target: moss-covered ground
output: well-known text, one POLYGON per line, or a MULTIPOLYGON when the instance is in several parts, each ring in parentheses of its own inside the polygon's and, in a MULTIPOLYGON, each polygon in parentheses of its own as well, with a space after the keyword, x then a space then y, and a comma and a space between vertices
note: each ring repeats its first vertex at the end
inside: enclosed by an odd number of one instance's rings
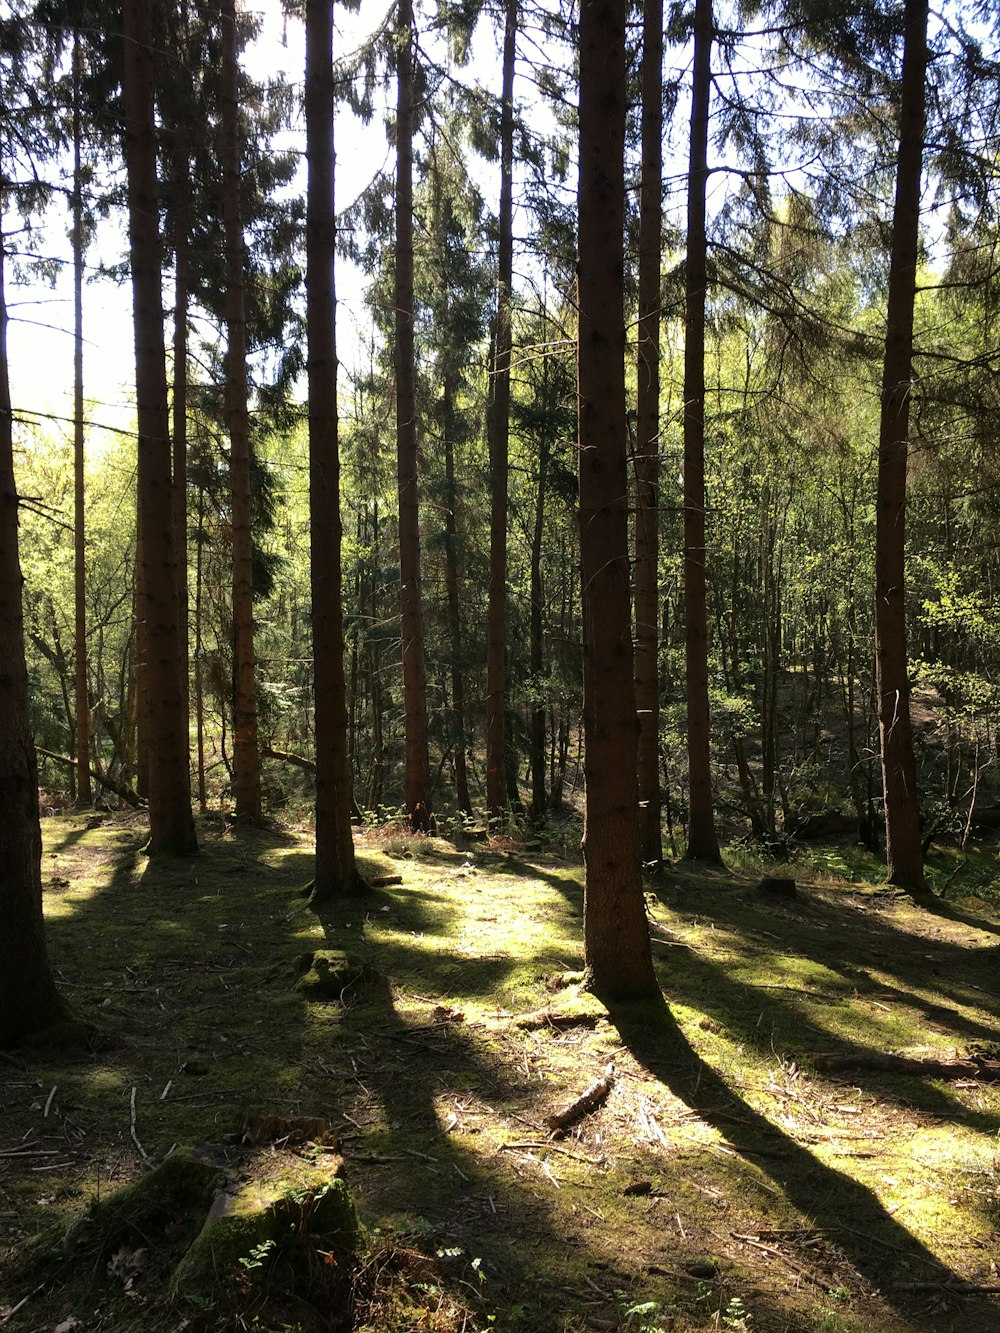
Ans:
POLYGON ((863 1066, 824 1074, 821 1057, 899 1054, 945 1060, 1000 1052, 1000 915, 987 896, 960 898, 962 883, 996 884, 995 850, 934 868, 950 895, 929 910, 876 883, 878 870, 849 849, 828 848, 793 866, 799 896, 785 899, 758 892, 759 865, 735 854, 726 873, 675 867, 647 885, 653 947, 666 1002, 607 1013, 574 984, 582 964, 582 870, 575 853, 525 849, 514 840, 459 843, 374 830, 357 835, 362 870, 371 878, 401 875, 402 883, 317 911, 300 892, 313 873, 308 833, 291 829, 250 832, 206 822, 196 859, 146 861, 139 820, 61 815, 44 820, 46 905, 51 956, 63 995, 99 1032, 91 1049, 26 1048, 0 1058, 0 1249, 20 1244, 143 1174, 175 1145, 225 1144, 248 1115, 317 1117, 333 1124, 368 1240, 356 1262, 354 1310, 325 1306, 323 1284, 303 1284, 280 1308, 172 1303, 154 1238, 22 1279, 9 1263, 0 1282, 0 1328, 11 1331, 253 1329, 462 1330, 812 1330, 823 1333, 998 1329, 1000 1277, 994 1262, 1000 1225, 1000 1090, 978 1066, 946 1079, 863 1066), (614 1062, 611 1096, 559 1140, 545 1125, 614 1062), (306 954, 335 950, 357 965, 334 993, 301 984, 306 954))

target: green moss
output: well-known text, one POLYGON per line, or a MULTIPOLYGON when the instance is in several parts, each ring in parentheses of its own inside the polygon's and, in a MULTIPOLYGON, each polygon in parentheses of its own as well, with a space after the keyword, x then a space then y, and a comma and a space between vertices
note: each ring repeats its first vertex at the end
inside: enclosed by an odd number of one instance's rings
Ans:
POLYGON ((300 975, 296 984, 298 990, 312 1000, 340 1000, 346 991, 357 991, 372 984, 377 978, 377 973, 366 963, 353 958, 341 950, 325 949, 303 954, 298 963, 300 975))
POLYGON ((237 1190, 229 1190, 217 1196, 201 1230, 175 1270, 169 1287, 174 1299, 212 1299, 238 1289, 244 1292, 265 1282, 272 1267, 279 1260, 294 1267, 307 1267, 318 1249, 354 1250, 360 1243, 361 1233, 351 1192, 340 1172, 340 1159, 316 1165, 296 1161, 278 1181, 261 1180, 237 1190))

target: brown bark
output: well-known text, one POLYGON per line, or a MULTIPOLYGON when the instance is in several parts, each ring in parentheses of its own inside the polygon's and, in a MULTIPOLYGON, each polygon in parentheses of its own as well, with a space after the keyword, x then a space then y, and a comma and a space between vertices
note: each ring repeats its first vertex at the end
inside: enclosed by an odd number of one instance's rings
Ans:
POLYGON ((175 264, 174 295, 172 425, 174 539, 177 556, 179 628, 180 651, 182 655, 181 674, 184 696, 183 713, 188 731, 190 719, 188 569, 187 546, 187 443, 189 259, 191 216, 190 158, 187 144, 182 134, 174 148, 175 203, 172 224, 175 264))
POLYGON ((583 0, 580 17, 580 99, 578 292, 579 485, 584 652, 585 826, 583 845, 585 864, 584 937, 588 985, 606 1001, 658 995, 643 899, 638 828, 637 733, 633 671, 627 518, 627 443, 623 259, 626 74, 625 46, 626 0, 583 0))
POLYGON ((226 268, 226 327, 225 390, 227 427, 230 439, 230 479, 232 542, 233 724, 233 758, 236 819, 256 825, 262 821, 254 646, 251 511, 251 452, 248 405, 247 338, 245 307, 245 257, 240 186, 241 138, 238 116, 238 65, 236 47, 236 0, 221 0, 222 73, 221 118, 221 149, 226 268))
POLYGON ((18 505, 13 466, 12 415, 7 365, 7 311, 4 287, 4 244, 0 232, 0 864, 4 868, 0 878, 0 1047, 10 1046, 29 1033, 50 1024, 62 1014, 48 961, 43 920, 41 877, 41 837, 39 820, 36 758, 29 723, 22 603, 22 580, 18 548, 18 505))
MULTIPOLYGON (((530 559, 529 667, 533 686, 533 698, 531 707, 529 748, 531 795, 530 815, 533 823, 540 826, 544 823, 548 806, 545 757, 546 709, 540 683, 544 672, 543 649, 543 608, 542 543, 545 520, 549 454, 548 436, 543 429, 539 445, 538 471, 530 559)), ((542 368, 542 407, 548 407, 548 372, 549 358, 544 358, 542 368)))
POLYGON ((645 0, 643 25, 640 206, 639 229, 637 411, 635 462, 636 495, 635 542, 635 691, 639 720, 638 767, 641 854, 645 864, 662 865, 662 846, 659 756, 658 594, 660 450, 659 429, 660 282, 662 225, 662 82, 663 0, 645 0))
POLYGON ((461 614, 459 586, 458 539, 456 507, 457 487, 455 475, 453 432, 455 411, 454 404, 455 392, 450 369, 445 367, 442 397, 442 420, 445 462, 446 501, 445 510, 445 575, 451 657, 450 665, 454 727, 454 763, 457 803, 464 814, 471 816, 473 812, 468 783, 464 680, 462 667, 461 614))
POLYGON ((77 805, 90 806, 93 800, 89 764, 90 742, 90 709, 88 683, 86 594, 85 513, 85 473, 83 350, 83 298, 84 228, 82 193, 82 137, 81 98, 82 50, 78 31, 74 31, 72 59, 73 63, 73 152, 72 237, 74 297, 74 566, 75 728, 77 805))
POLYGON ((308 174, 307 205, 307 308, 311 546, 311 604, 314 660, 316 784, 316 845, 315 896, 323 900, 355 892, 364 885, 356 869, 351 823, 352 789, 348 744, 341 563, 340 470, 337 403, 336 308, 334 273, 335 231, 334 192, 334 83, 332 59, 332 0, 307 0, 305 100, 308 174))
POLYGON ((397 144, 395 283, 395 359, 402 673, 404 702, 404 805, 409 820, 422 824, 430 818, 430 786, 419 528, 418 462, 415 392, 413 269, 413 0, 399 0, 397 24, 397 144))
POLYGON ((506 806, 506 680, 507 550, 509 446, 510 372, 512 338, 511 305, 513 258, 513 86, 516 56, 517 0, 506 0, 502 76, 500 138, 500 180, 497 303, 492 340, 494 358, 488 412, 488 434, 490 465, 490 563, 487 626, 486 741, 487 812, 490 819, 500 819, 506 806))
POLYGON ((905 557, 906 486, 910 401, 912 389, 913 322, 919 235, 920 180, 922 165, 928 0, 905 0, 905 38, 899 120, 899 137, 881 407, 876 510, 875 590, 876 659, 886 832, 887 880, 917 893, 925 889, 910 711, 904 587, 905 557))
POLYGON ((205 531, 205 493, 203 487, 199 487, 198 500, 198 520, 195 557, 195 659, 194 674, 198 801, 200 811, 204 814, 207 809, 203 659, 204 559, 205 531))
POLYGON ((705 314, 707 274, 706 206, 708 121, 711 85, 711 50, 714 28, 712 0, 696 0, 694 19, 694 63, 688 184, 684 391, 684 575, 689 810, 688 857, 717 863, 721 860, 715 827, 711 778, 708 679, 708 629, 706 596, 705 441, 705 314))
POLYGON ((146 624, 148 695, 150 852, 190 853, 197 849, 190 797, 190 779, 180 647, 170 443, 161 286, 162 266, 157 194, 151 18, 149 0, 125 0, 125 152, 128 184, 129 228, 136 358, 139 522, 142 537, 141 618, 146 624))

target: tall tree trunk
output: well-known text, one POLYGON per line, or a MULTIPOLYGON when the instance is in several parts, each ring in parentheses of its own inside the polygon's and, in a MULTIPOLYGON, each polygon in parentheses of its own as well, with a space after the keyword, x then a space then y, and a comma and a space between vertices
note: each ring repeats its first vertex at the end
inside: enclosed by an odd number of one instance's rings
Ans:
MULTIPOLYGON (((532 682, 530 713, 530 733, 529 748, 531 795, 530 816, 533 824, 544 825, 547 808, 545 748, 546 732, 546 708, 541 683, 544 671, 543 648, 543 606, 544 588, 542 570, 542 548, 545 520, 549 454, 549 442, 543 426, 539 446, 538 469, 530 558, 529 668, 532 682)), ((542 366, 543 383, 542 387, 543 411, 549 408, 547 385, 549 358, 545 357, 542 366)))
POLYGON ((176 195, 172 221, 175 262, 173 346, 173 379, 172 424, 174 540, 177 557, 179 628, 180 649, 182 657, 181 674, 184 697, 183 712, 188 733, 190 728, 189 634, 187 531, 187 444, 189 259, 190 255, 191 199, 190 158, 187 143, 182 140, 175 145, 174 170, 176 195))
POLYGON ((513 86, 516 56, 517 0, 505 0, 505 29, 502 65, 500 144, 500 179, 497 302, 492 341, 494 355, 488 413, 488 434, 490 465, 490 554, 487 629, 486 734, 486 774, 488 818, 499 819, 506 805, 506 668, 508 477, 510 370, 512 339, 511 304, 513 261, 513 86))
POLYGON ((640 210, 639 233, 637 409, 635 466, 636 488, 635 549, 635 690, 639 720, 638 765, 641 855, 645 864, 662 865, 662 845, 659 761, 658 597, 660 446, 659 426, 660 284, 662 229, 662 80, 663 0, 645 0, 643 25, 640 210))
POLYGON ((197 781, 199 808, 203 815, 207 809, 207 795, 206 778, 203 644, 204 572, 205 520, 205 489, 199 484, 195 562, 195 662, 194 666, 197 781))
POLYGON ((222 140, 223 204, 225 237, 227 350, 225 362, 226 419, 230 441, 230 480, 232 536, 233 714, 233 753, 236 819, 257 825, 262 821, 254 647, 251 512, 251 472, 245 300, 245 254, 241 200, 241 136, 238 117, 238 76, 235 0, 221 0, 222 69, 222 140))
POLYGON ((428 828, 430 816, 430 786, 419 528, 418 459, 416 422, 413 293, 413 0, 399 0, 397 38, 397 145, 395 291, 395 356, 402 673, 404 697, 405 811, 414 828, 428 828))
POLYGON ((7 311, 4 287, 4 242, 0 230, 0 663, 0 826, 0 1022, 0 1047, 11 1046, 24 1036, 57 1020, 63 1012, 48 962, 43 919, 41 875, 41 849, 36 760, 29 720, 22 605, 22 580, 18 548, 18 504, 13 465, 12 416, 7 359, 7 311))
POLYGON ((578 340, 579 482, 584 649, 585 825, 583 844, 585 863, 584 935, 587 982, 603 999, 622 1000, 660 994, 652 963, 642 888, 638 822, 637 723, 633 675, 627 508, 627 439, 623 270, 625 109, 627 80, 625 54, 626 0, 582 0, 580 15, 579 245, 578 250, 579 333, 578 340))
POLYGON ((925 889, 910 711, 904 587, 907 454, 912 373, 913 325, 919 233, 920 183, 922 165, 928 8, 927 0, 906 0, 902 81, 899 114, 899 141, 889 278, 886 340, 882 390, 876 510, 875 591, 876 659, 886 830, 888 881, 918 893, 925 889))
POLYGON ((125 153, 128 183, 129 225, 136 360, 139 519, 142 541, 142 618, 146 623, 148 692, 150 852, 190 853, 197 849, 190 797, 190 778, 181 663, 168 408, 161 285, 162 267, 157 194, 151 9, 150 0, 125 0, 125 153))
POLYGON ((705 439, 705 316, 707 273, 706 208, 708 122, 711 85, 711 48, 714 31, 712 0, 696 0, 694 15, 694 58, 687 212, 687 239, 684 383, 684 573, 689 812, 688 857, 718 863, 721 859, 715 827, 711 778, 708 679, 708 633, 706 596, 705 439))
POLYGON ((90 776, 90 704, 89 700, 86 598, 84 390, 83 377, 83 275, 85 242, 82 194, 82 145, 81 84, 83 54, 78 30, 73 33, 73 158, 72 237, 74 293, 74 572, 75 722, 77 805, 90 806, 93 800, 90 776))
POLYGON ((473 812, 468 783, 464 682, 462 658, 461 613, 459 583, 457 511, 457 491, 454 456, 455 390, 450 369, 446 363, 442 387, 442 432, 444 444, 446 493, 445 514, 445 574, 450 644, 452 704, 454 724, 454 763, 457 803, 464 814, 471 816, 473 812))
POLYGON ((305 99, 308 175, 307 210, 307 313, 309 410, 311 602, 313 634, 316 778, 316 844, 315 895, 322 900, 344 895, 364 887, 356 869, 351 821, 352 788, 349 758, 342 599, 340 485, 335 321, 334 102, 332 0, 307 0, 305 99))

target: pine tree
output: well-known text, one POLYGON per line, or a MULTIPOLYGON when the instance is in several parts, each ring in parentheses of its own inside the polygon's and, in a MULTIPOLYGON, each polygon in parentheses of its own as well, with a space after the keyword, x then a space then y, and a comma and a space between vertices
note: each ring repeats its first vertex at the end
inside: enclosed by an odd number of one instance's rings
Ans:
POLYGON ((342 593, 340 487, 335 326, 334 97, 332 0, 307 0, 305 101, 308 173, 307 218, 307 315, 310 469, 310 540, 316 763, 316 846, 315 897, 322 900, 354 892, 363 885, 356 868, 351 822, 352 789, 348 745, 342 593))
POLYGON ((146 629, 148 687, 150 852, 190 853, 198 849, 191 810, 185 689, 181 674, 180 627, 161 284, 162 269, 156 165, 157 156, 153 109, 152 6, 150 0, 125 0, 125 140, 136 357, 136 393, 139 441, 138 488, 142 558, 140 617, 146 629))
POLYGON ((638 825, 637 728, 633 674, 628 552, 623 261, 625 193, 624 168, 626 84, 625 36, 626 0, 582 0, 580 20, 579 291, 578 377, 580 527, 584 640, 584 726, 586 797, 584 838, 585 878, 584 925, 586 971, 590 987, 605 1000, 625 1000, 658 995, 642 891, 638 825))

